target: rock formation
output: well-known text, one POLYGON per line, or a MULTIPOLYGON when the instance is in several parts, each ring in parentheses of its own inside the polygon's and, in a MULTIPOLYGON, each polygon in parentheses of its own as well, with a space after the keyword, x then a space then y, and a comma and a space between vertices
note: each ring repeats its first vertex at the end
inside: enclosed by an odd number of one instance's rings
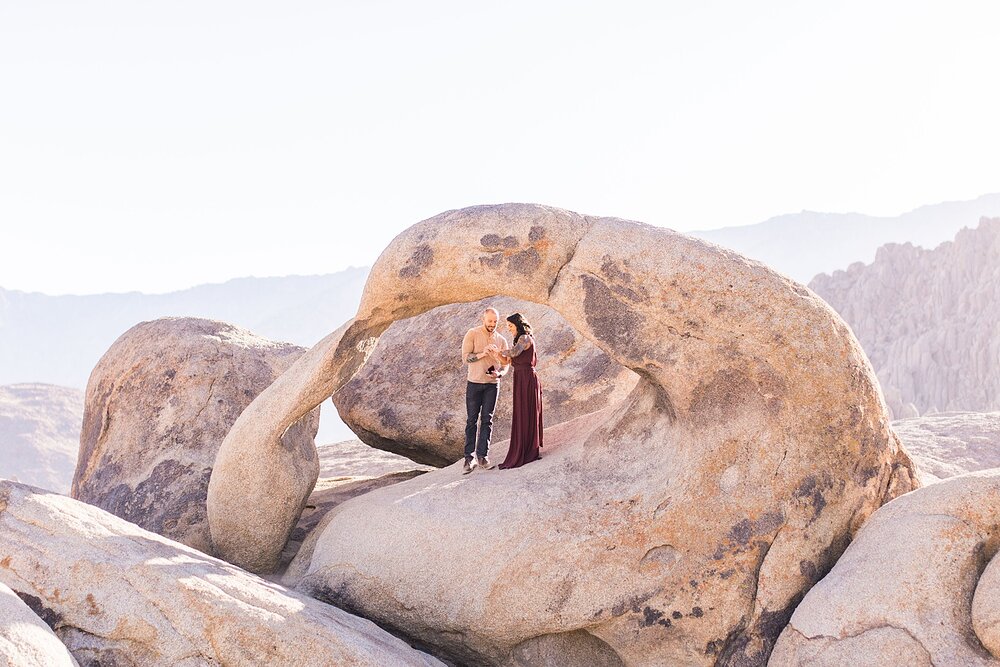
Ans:
POLYGON ((852 264, 847 270, 817 276, 809 286, 836 309, 850 325, 872 362, 896 418, 941 411, 1000 411, 1000 275, 1000 218, 983 219, 976 229, 962 229, 953 240, 930 251, 907 244, 891 244, 880 248, 872 265, 852 264))
POLYGON ((967 412, 948 412, 894 421, 891 425, 913 460, 922 485, 970 472, 1000 467, 1000 412, 985 413, 967 412))
MULTIPOLYGON (((138 324, 120 336, 93 370, 87 387, 83 429, 80 436, 79 462, 73 482, 72 497, 91 503, 142 527, 208 553, 213 553, 205 506, 209 478, 218 447, 245 406, 304 353, 303 348, 262 338, 244 329, 218 321, 193 318, 166 318, 138 324)), ((291 426, 281 439, 281 446, 291 464, 285 483, 293 494, 310 493, 319 469, 314 440, 318 423, 318 409, 291 426)))
MULTIPOLYGON (((501 312, 500 332, 511 342, 503 318, 520 311, 533 326, 539 354, 537 369, 543 388, 546 426, 552 426, 623 400, 634 387, 639 376, 615 362, 573 328, 559 314, 546 306, 499 296, 472 303, 446 305, 410 319, 395 322, 380 337, 371 358, 333 398, 341 417, 366 444, 407 456, 415 461, 441 466, 462 459, 466 418, 464 405, 466 370, 460 355, 462 337, 469 328, 480 325, 483 309, 491 305, 501 312)), ((494 421, 494 442, 510 438, 510 411, 512 403, 512 377, 502 381, 494 421)))
POLYGON ((866 522, 831 572, 806 595, 777 643, 769 664, 775 667, 809 666, 814 667, 878 664, 888 667, 943 666, 983 666, 1000 664, 1000 646, 998 634, 1000 583, 995 555, 1000 545, 1000 470, 994 469, 951 478, 897 498, 880 509, 866 522))
POLYGON ((392 323, 449 303, 481 299, 497 293, 550 306, 614 360, 642 377, 632 394, 620 404, 556 426, 546 434, 546 456, 522 469, 461 475, 454 465, 353 499, 331 510, 300 587, 315 596, 356 610, 459 661, 496 664, 541 650, 600 650, 601 660, 629 664, 764 664, 776 637, 804 592, 828 570, 858 525, 884 501, 914 486, 913 467, 893 434, 870 366, 846 324, 813 293, 754 261, 664 229, 612 218, 596 218, 538 205, 499 205, 450 211, 413 226, 390 243, 371 272, 357 316, 304 354, 242 413, 218 451, 207 504, 214 544, 226 558, 262 571, 274 567, 305 497, 275 501, 271 492, 274 476, 283 474, 277 439, 287 427, 350 381, 392 323))
POLYGON ((7 667, 75 667, 77 662, 48 626, 6 585, 0 582, 0 665, 7 667))
POLYGON ((433 468, 418 464, 407 458, 374 448, 359 440, 355 439, 317 447, 320 465, 319 478, 324 479, 346 477, 378 477, 389 474, 415 470, 427 471, 433 468))
POLYGON ((76 463, 83 408, 83 393, 76 389, 36 383, 0 386, 0 478, 7 478, 51 489, 61 493, 68 493, 76 463))
POLYGON ((126 665, 244 665, 248 664, 299 665, 441 665, 437 660, 418 652, 371 623, 257 577, 200 552, 147 531, 95 507, 64 497, 12 482, 0 480, 0 581, 18 592, 52 628, 81 664, 126 665))

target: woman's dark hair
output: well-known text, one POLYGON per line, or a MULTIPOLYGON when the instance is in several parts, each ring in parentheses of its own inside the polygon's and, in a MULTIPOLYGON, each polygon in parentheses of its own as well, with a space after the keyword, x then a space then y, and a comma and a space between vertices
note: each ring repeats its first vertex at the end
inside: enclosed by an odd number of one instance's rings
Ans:
POLYGON ((531 326, 523 317, 520 313, 513 313, 505 319, 516 326, 517 333, 512 344, 516 344, 519 338, 523 335, 532 333, 531 326))

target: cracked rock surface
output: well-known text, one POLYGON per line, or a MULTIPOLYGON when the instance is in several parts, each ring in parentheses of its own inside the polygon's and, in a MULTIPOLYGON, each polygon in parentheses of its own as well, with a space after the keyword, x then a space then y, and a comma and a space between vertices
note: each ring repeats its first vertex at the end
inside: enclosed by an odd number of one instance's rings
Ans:
POLYGON ((200 552, 147 531, 95 507, 66 497, 9 481, 0 481, 0 583, 10 587, 51 627, 80 664, 134 666, 270 665, 423 666, 442 665, 439 661, 413 649, 370 622, 281 587, 200 552))
POLYGON ((807 594, 778 641, 769 663, 772 667, 855 665, 909 666, 924 665, 943 667, 999 665, 1000 567, 994 558, 1000 542, 1000 468, 952 477, 894 499, 873 514, 829 574, 807 594))
POLYGON ((542 460, 511 471, 480 471, 464 476, 454 465, 351 499, 330 511, 298 588, 364 615, 462 664, 524 663, 557 653, 591 652, 603 664, 653 665, 674 664, 762 665, 802 594, 828 571, 858 525, 878 506, 916 485, 911 462, 893 433, 870 366, 846 324, 815 294, 758 263, 705 242, 641 223, 582 215, 546 206, 509 204, 450 211, 412 226, 393 241, 372 269, 357 316, 306 353, 249 406, 221 446, 209 490, 209 516, 215 545, 235 561, 266 567, 280 554, 288 526, 297 519, 294 503, 257 516, 244 511, 248 499, 265 498, 269 471, 256 463, 288 425, 350 381, 390 324, 450 303, 476 301, 498 293, 550 306, 607 355, 642 378, 626 400, 548 429, 542 460), (241 536, 252 530, 254 551, 241 536))
MULTIPOLYGON (((96 365, 88 382, 78 461, 71 496, 97 506, 149 530, 210 554, 212 550, 206 507, 207 487, 215 457, 224 437, 245 407, 267 386, 305 352, 304 348, 263 338, 247 330, 223 322, 205 319, 168 317, 138 324, 120 336, 96 365)), ((320 469, 314 442, 320 412, 316 409, 290 428, 280 439, 282 451, 290 460, 284 482, 296 493, 311 490, 320 469)))

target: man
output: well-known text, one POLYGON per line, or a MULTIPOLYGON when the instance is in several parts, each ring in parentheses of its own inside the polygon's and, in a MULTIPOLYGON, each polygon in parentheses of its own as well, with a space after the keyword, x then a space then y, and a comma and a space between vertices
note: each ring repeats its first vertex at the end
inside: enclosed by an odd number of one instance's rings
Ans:
POLYGON ((509 349, 506 339, 496 331, 500 313, 492 307, 484 310, 482 326, 470 329, 464 336, 462 346, 462 358, 468 367, 466 393, 467 421, 465 434, 464 463, 463 470, 465 474, 472 472, 474 452, 476 465, 488 470, 494 467, 487 457, 491 436, 493 419, 499 386, 499 379, 510 369, 500 358, 487 350, 491 344, 502 350, 509 349))

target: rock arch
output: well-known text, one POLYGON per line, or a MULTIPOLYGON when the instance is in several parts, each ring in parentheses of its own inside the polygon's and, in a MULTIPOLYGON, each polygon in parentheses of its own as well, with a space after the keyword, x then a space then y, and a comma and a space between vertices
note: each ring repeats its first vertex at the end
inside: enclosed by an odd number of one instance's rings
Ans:
MULTIPOLYGON (((593 417, 585 428, 568 428, 563 451, 506 478, 515 497, 540 499, 529 508, 511 504, 488 530, 511 558, 523 546, 558 560, 561 539, 573 545, 574 559, 537 572, 530 591, 484 588, 479 603, 445 611, 419 599, 397 600, 387 582, 346 574, 328 548, 343 554, 345 535, 372 529, 345 503, 321 536, 302 586, 461 658, 496 662, 530 637, 585 629, 617 651, 628 664, 674 661, 761 664, 802 593, 827 571, 860 521, 887 499, 915 485, 912 465, 892 433, 871 367, 845 323, 813 293, 762 265, 721 248, 668 230, 614 218, 590 217, 546 206, 509 204, 449 211, 410 227, 392 242, 372 269, 357 316, 306 353, 242 413, 219 450, 209 487, 208 510, 214 546, 224 558, 258 572, 272 568, 312 484, 278 440, 284 430, 351 379, 390 323, 443 305, 501 294, 548 305, 614 359, 643 377, 627 402, 593 417), (538 530, 536 545, 515 546, 503 523, 529 518, 553 523, 538 530), (575 503, 573 522, 559 526, 563 503, 575 503), (542 501, 557 479, 567 485, 542 501)), ((381 563, 387 581, 419 576, 429 595, 446 593, 448 573, 432 574, 429 563, 440 564, 449 538, 462 539, 442 517, 418 512, 447 496, 447 506, 472 508, 485 491, 467 484, 440 484, 454 469, 446 468, 364 497, 367 511, 397 511, 371 505, 419 488, 402 530, 440 528, 437 545, 423 544, 403 562, 381 563)))

